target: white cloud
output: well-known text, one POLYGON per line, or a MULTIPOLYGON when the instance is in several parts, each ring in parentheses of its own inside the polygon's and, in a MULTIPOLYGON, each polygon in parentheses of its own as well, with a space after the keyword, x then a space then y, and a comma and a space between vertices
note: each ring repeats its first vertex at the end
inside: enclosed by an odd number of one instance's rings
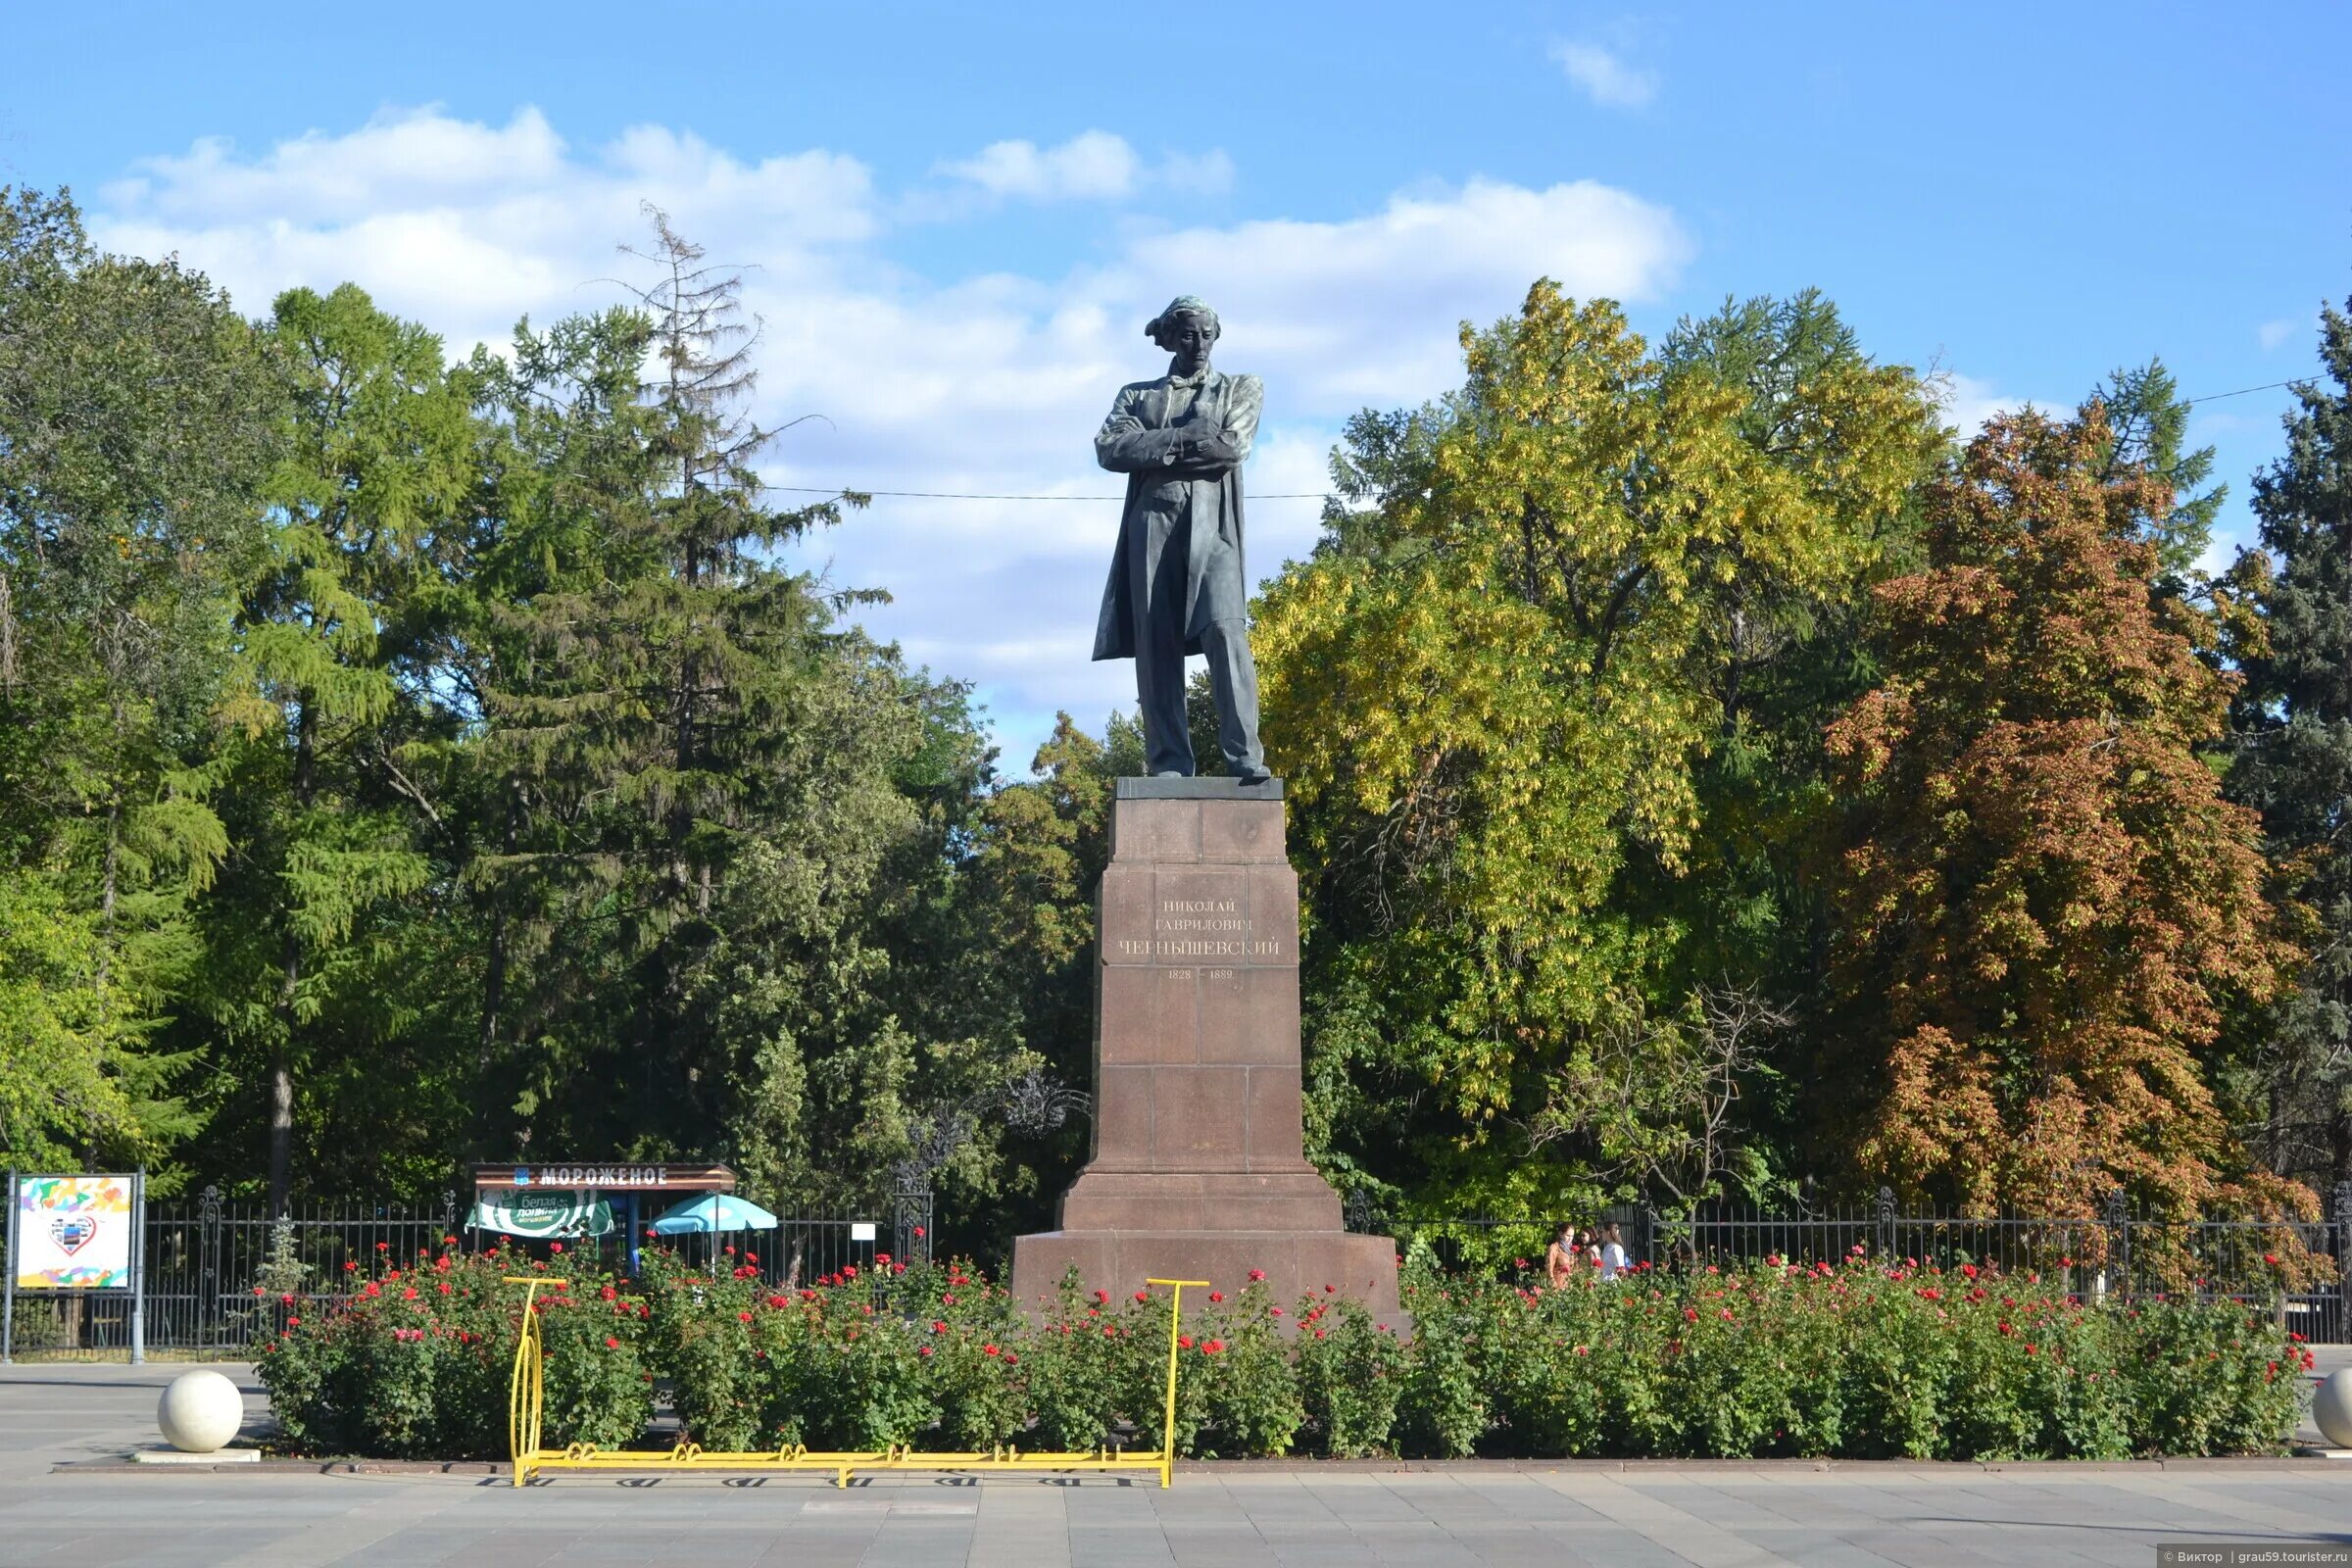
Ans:
MULTIPOLYGON (((612 302, 633 267, 614 247, 645 240, 640 201, 655 201, 715 260, 745 266, 746 304, 763 319, 758 416, 768 425, 822 413, 782 437, 761 466, 772 484, 1113 498, 1122 485, 1094 465, 1090 440, 1117 385, 1162 368, 1142 325, 1174 293, 1201 293, 1223 314, 1220 365, 1265 377, 1268 418, 1250 470, 1251 567, 1263 576, 1312 546, 1319 506, 1277 494, 1320 491, 1338 423, 1360 406, 1415 404, 1459 381, 1457 323, 1502 317, 1544 273, 1575 295, 1655 299, 1690 255, 1690 243, 1667 210, 1590 180, 1537 189, 1490 181, 1415 190, 1366 214, 1168 228, 1107 214, 1092 262, 1055 275, 921 276, 893 262, 891 222, 906 194, 877 193, 865 166, 845 153, 813 149, 749 161, 663 126, 639 126, 600 149, 568 148, 533 110, 497 128, 426 111, 383 116, 343 136, 313 133, 247 157, 215 141, 148 163, 104 193, 90 220, 101 244, 145 255, 178 251, 259 315, 282 286, 358 280, 385 306, 441 331, 454 359, 479 339, 502 342, 517 315, 543 321, 612 302)), ((1086 659, 1118 512, 1116 500, 971 502, 886 498, 806 552, 840 582, 888 586, 897 602, 867 615, 874 629, 940 670, 977 679, 1003 724, 1008 758, 1024 764, 1059 706, 1094 723, 1133 695, 1130 666, 1086 659)), ((1127 164, 1105 150, 1052 163, 1085 137, 1039 154, 1038 185, 1011 155, 994 162, 1004 191, 1107 189, 1120 177, 1139 200, 1178 165, 1127 164)))
POLYGON ((2301 318, 2287 318, 2263 322, 2257 329, 2257 335, 2262 349, 2266 352, 2273 352, 2305 327, 2306 323, 2301 318))
POLYGON ((1122 136, 1093 128, 1051 148, 1020 139, 992 143, 974 157, 941 162, 933 172, 953 182, 948 193, 917 193, 909 210, 915 216, 943 220, 962 216, 980 202, 1120 201, 1152 187, 1196 195, 1218 195, 1229 189, 1235 176, 1232 161, 1220 148, 1200 153, 1169 152, 1155 165, 1149 165, 1122 136))
POLYGON ((1640 108, 1653 100, 1660 81, 1655 72, 1633 68, 1608 49, 1589 42, 1561 41, 1552 45, 1551 56, 1562 68, 1569 79, 1597 105, 1614 108, 1640 108))
POLYGON ((1039 201, 1073 199, 1115 199, 1128 195, 1136 183, 1140 160, 1123 137, 1099 130, 1088 130, 1055 147, 1042 148, 1028 140, 1004 140, 985 147, 976 158, 942 164, 941 172, 975 184, 994 197, 1039 201))

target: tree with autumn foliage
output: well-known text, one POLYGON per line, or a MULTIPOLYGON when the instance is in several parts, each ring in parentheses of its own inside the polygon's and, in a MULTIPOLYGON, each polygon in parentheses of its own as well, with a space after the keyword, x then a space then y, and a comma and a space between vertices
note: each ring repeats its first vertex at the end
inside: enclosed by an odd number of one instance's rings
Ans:
POLYGON ((2066 422, 2030 412, 1992 421, 1927 494, 1926 568, 1881 586, 1875 638, 1886 677, 1831 728, 1834 781, 1850 808, 1832 876, 1834 1018, 1822 1079, 1849 1101, 1830 1125, 1861 1176, 1979 1211, 2089 1214, 2118 1188, 2160 1214, 2302 1207, 2307 1191, 2246 1168, 2210 1079, 2226 1004, 2273 994, 2291 956, 2267 905, 2255 813, 2227 800, 2197 749, 2221 736, 2234 678, 2199 658, 2200 613, 2158 588, 2162 558, 2136 519, 2170 514, 2171 497, 2143 470, 2106 465, 2114 440, 2097 404, 2066 422))

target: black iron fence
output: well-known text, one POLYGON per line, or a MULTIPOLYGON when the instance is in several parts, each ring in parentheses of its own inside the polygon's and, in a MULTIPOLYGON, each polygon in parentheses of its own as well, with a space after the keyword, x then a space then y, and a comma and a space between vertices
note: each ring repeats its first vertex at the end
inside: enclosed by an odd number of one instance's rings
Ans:
MULTIPOLYGON (((2337 1187, 2325 1218, 2308 1221, 2207 1218, 2186 1221, 2139 1215, 2119 1198, 2093 1218, 1905 1212, 1889 1190, 1863 1203, 1787 1211, 1731 1203, 1704 1204, 1677 1212, 1630 1204, 1568 1219, 1586 1229, 1615 1223, 1631 1260, 1665 1269, 1748 1262, 1776 1256, 1802 1262, 1841 1260, 1851 1255, 1950 1267, 1966 1262, 2041 1275, 2087 1299, 2166 1296, 2238 1299, 2275 1310, 2285 1324, 2317 1344, 2352 1344, 2352 1183, 2337 1187)), ((1441 1264, 1453 1267, 1538 1266, 1561 1220, 1553 1217, 1389 1214, 1360 1200, 1349 1200, 1348 1226, 1429 1248, 1441 1264)))
MULTIPOLYGON (((543 1254, 548 1246, 469 1230, 455 1189, 426 1203, 321 1200, 301 1202, 274 1216, 265 1200, 230 1199, 211 1187, 192 1197, 146 1200, 143 1274, 138 1299, 145 1349, 161 1356, 240 1358, 284 1326, 285 1318, 333 1305, 343 1298, 347 1263, 362 1272, 378 1256, 406 1259, 442 1250, 480 1250, 501 1241, 543 1254)), ((723 1248, 756 1253, 762 1277, 780 1288, 793 1288, 886 1252, 908 1258, 929 1256, 932 1195, 926 1190, 896 1195, 887 1219, 781 1218, 772 1231, 669 1239, 715 1261, 733 1263, 723 1248)), ((129 1293, 18 1293, 9 1339, 17 1356, 112 1360, 129 1355, 134 1305, 129 1293)), ((623 1262, 628 1237, 566 1242, 570 1253, 612 1267, 623 1262)))

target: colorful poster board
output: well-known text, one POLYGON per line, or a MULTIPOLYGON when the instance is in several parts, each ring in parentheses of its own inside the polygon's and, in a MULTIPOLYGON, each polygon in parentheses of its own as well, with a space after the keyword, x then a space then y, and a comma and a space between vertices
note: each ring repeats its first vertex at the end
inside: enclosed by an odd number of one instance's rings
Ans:
POLYGON ((16 1290, 127 1289, 131 1283, 135 1179, 127 1175, 34 1175, 18 1177, 14 1260, 16 1290))
POLYGON ((587 1191, 559 1189, 534 1189, 479 1199, 473 1206, 467 1223, 473 1228, 532 1239, 560 1239, 610 1234, 615 1227, 611 1203, 603 1200, 592 1200, 587 1191))

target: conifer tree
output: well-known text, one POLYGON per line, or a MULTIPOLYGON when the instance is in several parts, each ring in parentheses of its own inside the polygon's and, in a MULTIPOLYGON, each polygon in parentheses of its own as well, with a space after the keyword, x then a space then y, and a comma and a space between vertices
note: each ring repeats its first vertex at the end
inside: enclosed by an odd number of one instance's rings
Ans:
POLYGON ((491 587, 498 651, 483 679, 503 813, 513 812, 514 848, 486 857, 479 875, 527 906, 538 931, 563 933, 528 996, 507 996, 515 1034, 547 1047, 513 1055, 511 1136, 588 1149, 728 1154, 765 1181, 813 1171, 809 1128, 840 1129, 851 1097, 867 1092, 883 1124, 911 1068, 912 1044, 869 1006, 887 959, 868 927, 878 869, 919 825, 893 773, 925 744, 925 702, 893 659, 837 620, 858 599, 777 563, 776 551, 840 518, 852 496, 795 509, 770 506, 753 464, 773 436, 743 412, 755 381, 739 282, 656 214, 641 309, 556 329, 554 344, 524 342, 505 415, 525 441, 561 444, 557 482, 508 515, 491 587), (568 416, 533 433, 527 408, 546 402, 548 378, 568 379, 568 416), (833 1048, 863 1023, 863 1066, 832 1059, 833 1048), (618 380, 650 352, 657 373, 622 394, 618 380))
POLYGON ((2263 546, 2277 558, 2276 575, 2261 594, 2268 649, 2249 660, 2241 750, 2230 774, 2230 793, 2261 811, 2270 857, 2315 923, 2299 984, 2273 1015, 2270 1068, 2275 1163, 2324 1176, 2330 1185, 2352 1181, 2352 856, 2343 839, 2352 811, 2352 315, 2323 308, 2320 350, 2328 382, 2298 385, 2298 409, 2285 419, 2287 451, 2254 480, 2253 506, 2263 546))
POLYGON ((2177 381, 2159 357, 2137 368, 2118 368, 2083 401, 2101 404, 2109 432, 2098 469, 2104 479, 2135 471, 2147 474, 2165 486, 2165 512, 2135 519, 2138 530, 2156 549, 2168 591, 2183 594, 2210 541, 2213 524, 2229 493, 2226 483, 2200 489, 2212 475, 2216 448, 2185 449, 2189 406, 2180 399, 2177 381))
MULTIPOLYGON (((228 789, 236 868, 220 887, 209 928, 207 1009, 222 1034, 241 1049, 231 1128, 265 1123, 271 1209, 282 1212, 293 1181, 298 1080, 319 1054, 334 1013, 375 1008, 380 978, 368 972, 366 942, 385 908, 425 886, 430 869, 398 788, 398 753, 423 705, 423 668, 409 636, 426 556, 448 538, 471 487, 472 445, 466 389, 446 371, 436 336, 378 311, 363 291, 347 284, 324 296, 299 288, 278 298, 271 324, 291 385, 286 451, 269 484, 272 522, 267 563, 245 594, 235 624, 240 684, 223 710, 243 732, 228 789)), ((366 1023, 335 1041, 344 1054, 375 1044, 366 1023)))

